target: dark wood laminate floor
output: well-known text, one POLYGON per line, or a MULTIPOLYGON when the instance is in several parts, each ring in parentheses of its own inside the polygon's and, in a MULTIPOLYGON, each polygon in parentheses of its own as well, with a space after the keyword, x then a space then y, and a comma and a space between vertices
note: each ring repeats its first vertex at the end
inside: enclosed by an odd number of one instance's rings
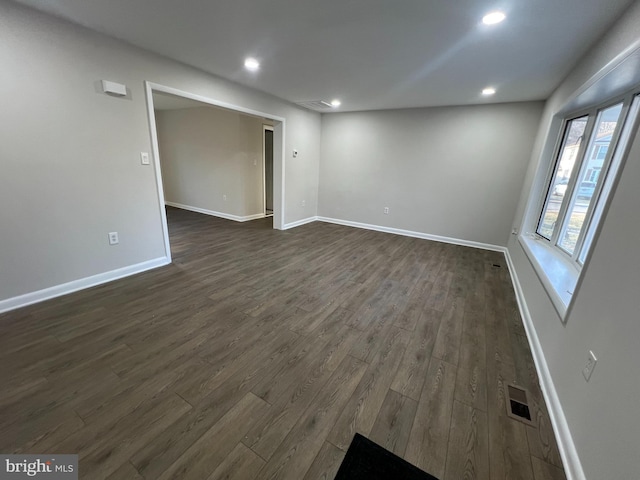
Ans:
POLYGON ((168 208, 174 265, 0 315, 1 390, 0 395, 0 452, 47 453, 79 453, 82 479, 332 479, 356 430, 442 480, 479 479, 561 480, 565 478, 503 255, 492 252, 316 222, 284 232, 271 230, 271 218, 242 224, 168 208), (530 389, 537 428, 509 418, 505 412, 505 387, 511 381, 530 389))

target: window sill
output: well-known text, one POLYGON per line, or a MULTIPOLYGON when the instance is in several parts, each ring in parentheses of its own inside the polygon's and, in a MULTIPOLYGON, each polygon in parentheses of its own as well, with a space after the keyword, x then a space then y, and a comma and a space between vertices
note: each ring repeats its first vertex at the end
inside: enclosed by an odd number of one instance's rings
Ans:
POLYGON ((517 237, 521 245, 560 317, 564 322, 567 311, 576 287, 580 272, 578 268, 560 252, 549 246, 547 242, 533 235, 522 236, 517 237))

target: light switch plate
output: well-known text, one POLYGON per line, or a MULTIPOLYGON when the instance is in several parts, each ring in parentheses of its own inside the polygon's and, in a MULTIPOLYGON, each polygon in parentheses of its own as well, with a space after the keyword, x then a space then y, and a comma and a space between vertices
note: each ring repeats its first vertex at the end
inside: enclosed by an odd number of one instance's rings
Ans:
POLYGON ((587 362, 584 368, 583 369, 583 375, 586 381, 589 381, 594 369, 597 362, 597 358, 593 352, 594 351, 589 351, 589 354, 587 362))
POLYGON ((140 156, 141 158, 141 163, 144 165, 148 165, 150 164, 150 160, 149 155, 147 152, 141 152, 140 156))

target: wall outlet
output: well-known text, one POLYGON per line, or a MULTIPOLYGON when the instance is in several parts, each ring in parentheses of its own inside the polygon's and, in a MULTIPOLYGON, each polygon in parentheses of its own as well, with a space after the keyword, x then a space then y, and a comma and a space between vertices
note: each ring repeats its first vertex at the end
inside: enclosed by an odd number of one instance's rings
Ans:
POLYGON ((109 244, 112 245, 117 245, 119 242, 118 232, 109 232, 108 234, 109 244))
POLYGON ((304 207, 306 206, 306 200, 302 200, 301 202, 301 206, 304 207))
POLYGON ((385 214, 389 214, 389 207, 384 207, 383 212, 385 214))
POLYGON ((296 149, 294 149, 293 152, 293 158, 297 158, 298 154, 298 150, 296 149))
POLYGON ((515 226, 512 230, 512 235, 518 235, 518 230, 515 226))
POLYGON ((594 369, 597 362, 597 359, 593 351, 589 351, 589 355, 587 361, 587 362, 582 372, 584 377, 586 381, 589 381, 594 369))
POLYGON ((227 200, 227 195, 225 194, 223 194, 223 201, 226 202, 227 200))

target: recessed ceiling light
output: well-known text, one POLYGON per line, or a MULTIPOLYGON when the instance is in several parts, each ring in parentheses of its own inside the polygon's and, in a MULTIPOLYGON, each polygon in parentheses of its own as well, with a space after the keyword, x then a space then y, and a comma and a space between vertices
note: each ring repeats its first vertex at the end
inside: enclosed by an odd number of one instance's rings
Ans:
POLYGON ((502 22, 506 17, 506 16, 503 12, 499 11, 495 11, 490 13, 489 13, 482 18, 482 22, 487 25, 493 25, 502 22))
POLYGON ((331 102, 331 106, 334 108, 336 108, 340 106, 341 105, 341 101, 337 99, 333 99, 331 102))
POLYGON ((252 58, 247 58, 244 63, 244 65, 248 70, 252 71, 256 71, 260 68, 260 64, 256 59, 252 58))
POLYGON ((495 94, 496 92, 495 88, 489 87, 486 88, 482 90, 482 95, 489 96, 495 94))

